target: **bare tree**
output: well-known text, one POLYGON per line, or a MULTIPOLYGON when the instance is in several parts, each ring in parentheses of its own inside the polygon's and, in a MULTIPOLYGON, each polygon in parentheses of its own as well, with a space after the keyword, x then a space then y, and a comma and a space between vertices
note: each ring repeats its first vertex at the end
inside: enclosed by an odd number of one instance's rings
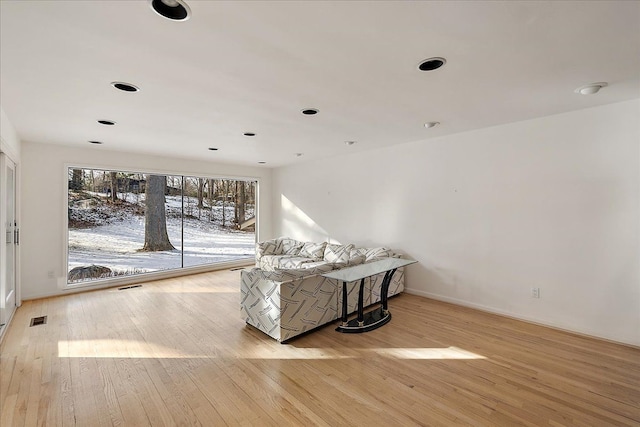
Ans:
POLYGON ((246 181, 239 181, 239 191, 238 200, 239 198, 238 207, 238 229, 241 225, 245 220, 245 208, 246 198, 245 189, 246 181))
POLYGON ((117 198, 118 185, 117 180, 117 172, 111 171, 110 174, 110 201, 112 202, 116 202, 117 198))
POLYGON ((169 240, 166 225, 166 218, 164 202, 165 202, 165 195, 166 177, 157 175, 148 175, 145 190, 146 197, 145 206, 145 239, 143 251, 163 251, 175 249, 169 240))
POLYGON ((205 180, 201 178, 198 178, 197 185, 197 193, 198 205, 198 209, 200 209, 204 208, 203 202, 204 194, 204 190, 205 180))
POLYGON ((222 205, 222 227, 226 226, 226 202, 228 191, 228 185, 229 187, 228 181, 223 180, 222 183, 223 192, 222 205))
POLYGON ((83 173, 82 169, 73 169, 72 172, 72 177, 70 182, 69 183, 69 189, 74 190, 80 190, 82 189, 83 181, 83 173))

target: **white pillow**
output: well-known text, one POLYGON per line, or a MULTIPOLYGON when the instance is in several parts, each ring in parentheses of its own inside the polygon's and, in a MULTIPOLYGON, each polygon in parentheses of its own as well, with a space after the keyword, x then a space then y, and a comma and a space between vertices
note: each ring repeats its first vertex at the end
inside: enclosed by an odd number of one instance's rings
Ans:
POLYGON ((303 243, 293 239, 287 238, 280 238, 280 242, 282 246, 282 253, 288 255, 298 255, 303 245, 303 243))
POLYGON ((345 264, 349 262, 351 250, 354 248, 354 244, 345 245, 327 244, 324 253, 324 260, 331 263, 345 263, 345 264))
POLYGON ((319 243, 311 242, 304 243, 299 252, 298 255, 302 257, 307 257, 312 258, 316 260, 322 260, 324 255, 326 242, 319 243))

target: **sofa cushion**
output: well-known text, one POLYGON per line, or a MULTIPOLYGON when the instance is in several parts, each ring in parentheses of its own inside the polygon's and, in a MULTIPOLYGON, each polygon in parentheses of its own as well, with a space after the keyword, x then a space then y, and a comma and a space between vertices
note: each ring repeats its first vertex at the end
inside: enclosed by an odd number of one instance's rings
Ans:
POLYGON ((327 264, 330 264, 326 261, 322 260, 320 261, 313 261, 305 263, 300 265, 299 268, 306 269, 318 267, 323 266, 327 264))
POLYGON ((281 269, 296 268, 309 268, 305 265, 309 263, 314 263, 314 259, 305 257, 295 256, 287 256, 285 257, 280 257, 279 265, 276 267, 281 269))
POLYGON ((324 253, 324 260, 331 263, 341 263, 348 264, 350 257, 350 253, 354 246, 351 244, 347 245, 327 244, 324 253))
POLYGON ((311 258, 318 261, 323 259, 324 254, 325 250, 326 242, 319 243, 311 242, 305 242, 301 248, 298 255, 301 256, 311 258))
POLYGON ((288 281, 310 276, 323 274, 333 270, 337 267, 330 263, 325 263, 312 268, 284 269, 277 268, 273 271, 268 271, 262 270, 262 276, 266 279, 281 282, 288 281))
POLYGON ((366 259, 365 255, 357 255, 359 256, 351 257, 349 260, 347 265, 350 266, 354 266, 359 265, 365 263, 366 259))
POLYGON ((275 268, 279 268, 284 260, 297 257, 294 255, 263 255, 259 261, 258 266, 264 269, 272 272, 275 268))

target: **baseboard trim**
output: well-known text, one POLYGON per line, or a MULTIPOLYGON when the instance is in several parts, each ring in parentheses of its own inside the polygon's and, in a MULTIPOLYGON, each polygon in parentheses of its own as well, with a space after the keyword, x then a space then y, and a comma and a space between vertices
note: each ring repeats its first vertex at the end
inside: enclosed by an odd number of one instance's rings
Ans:
POLYGON ((511 312, 467 301, 446 296, 405 287, 404 292, 410 294, 469 308, 501 316, 512 319, 526 322, 532 324, 546 327, 564 332, 571 333, 577 335, 600 340, 637 349, 640 349, 640 345, 605 337, 589 331, 571 329, 563 326, 533 318, 516 314, 511 312))
POLYGON ((101 280, 100 283, 93 283, 63 288, 56 291, 44 294, 26 295, 22 295, 22 301, 34 300, 83 292, 126 286, 136 284, 165 279, 228 269, 238 267, 246 267, 255 265, 254 259, 246 259, 244 260, 232 261, 211 265, 190 267, 186 268, 141 274, 132 276, 101 280))

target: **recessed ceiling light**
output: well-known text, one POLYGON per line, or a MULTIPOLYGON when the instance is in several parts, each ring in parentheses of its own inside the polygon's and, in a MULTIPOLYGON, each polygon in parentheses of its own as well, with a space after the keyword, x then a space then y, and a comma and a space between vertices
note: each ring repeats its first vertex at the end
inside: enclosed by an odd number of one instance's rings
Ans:
POLYGON ((431 71, 437 69, 441 67, 446 63, 446 59, 441 57, 435 57, 424 60, 420 63, 418 67, 420 71, 431 71))
POLYGON ((92 144, 96 144, 99 145, 104 143, 100 141, 95 141, 91 140, 93 141, 87 141, 92 144))
POLYGON ((314 109, 310 108, 312 109, 304 109, 300 112, 305 115, 315 115, 319 113, 319 111, 318 109, 314 109))
POLYGON ((256 134, 252 132, 246 132, 242 134, 245 136, 250 137, 256 136, 256 134))
POLYGON ((430 122, 428 122, 424 124, 425 128, 430 129, 428 128, 432 128, 440 124, 440 122, 434 121, 430 122))
POLYGON ((140 90, 139 88, 134 85, 128 83, 122 82, 110 82, 113 87, 122 91, 129 92, 136 92, 140 90))
POLYGON ((208 150, 213 151, 218 151, 218 148, 210 147, 209 146, 208 150))
POLYGON ((582 86, 574 90, 575 93, 579 93, 583 95, 589 95, 597 93, 601 88, 608 86, 608 82, 596 82, 598 83, 593 83, 588 85, 582 86))
POLYGON ((112 126, 116 124, 116 122, 109 120, 97 120, 97 122, 103 125, 112 126))
POLYGON ((258 161, 258 164, 266 164, 266 161, 258 161))
POLYGON ((356 141, 345 141, 345 144, 349 146, 356 144, 356 141))
POLYGON ((151 0, 150 3, 153 10, 161 16, 170 20, 179 21, 184 21, 188 20, 191 14, 189 6, 182 0, 151 0))

